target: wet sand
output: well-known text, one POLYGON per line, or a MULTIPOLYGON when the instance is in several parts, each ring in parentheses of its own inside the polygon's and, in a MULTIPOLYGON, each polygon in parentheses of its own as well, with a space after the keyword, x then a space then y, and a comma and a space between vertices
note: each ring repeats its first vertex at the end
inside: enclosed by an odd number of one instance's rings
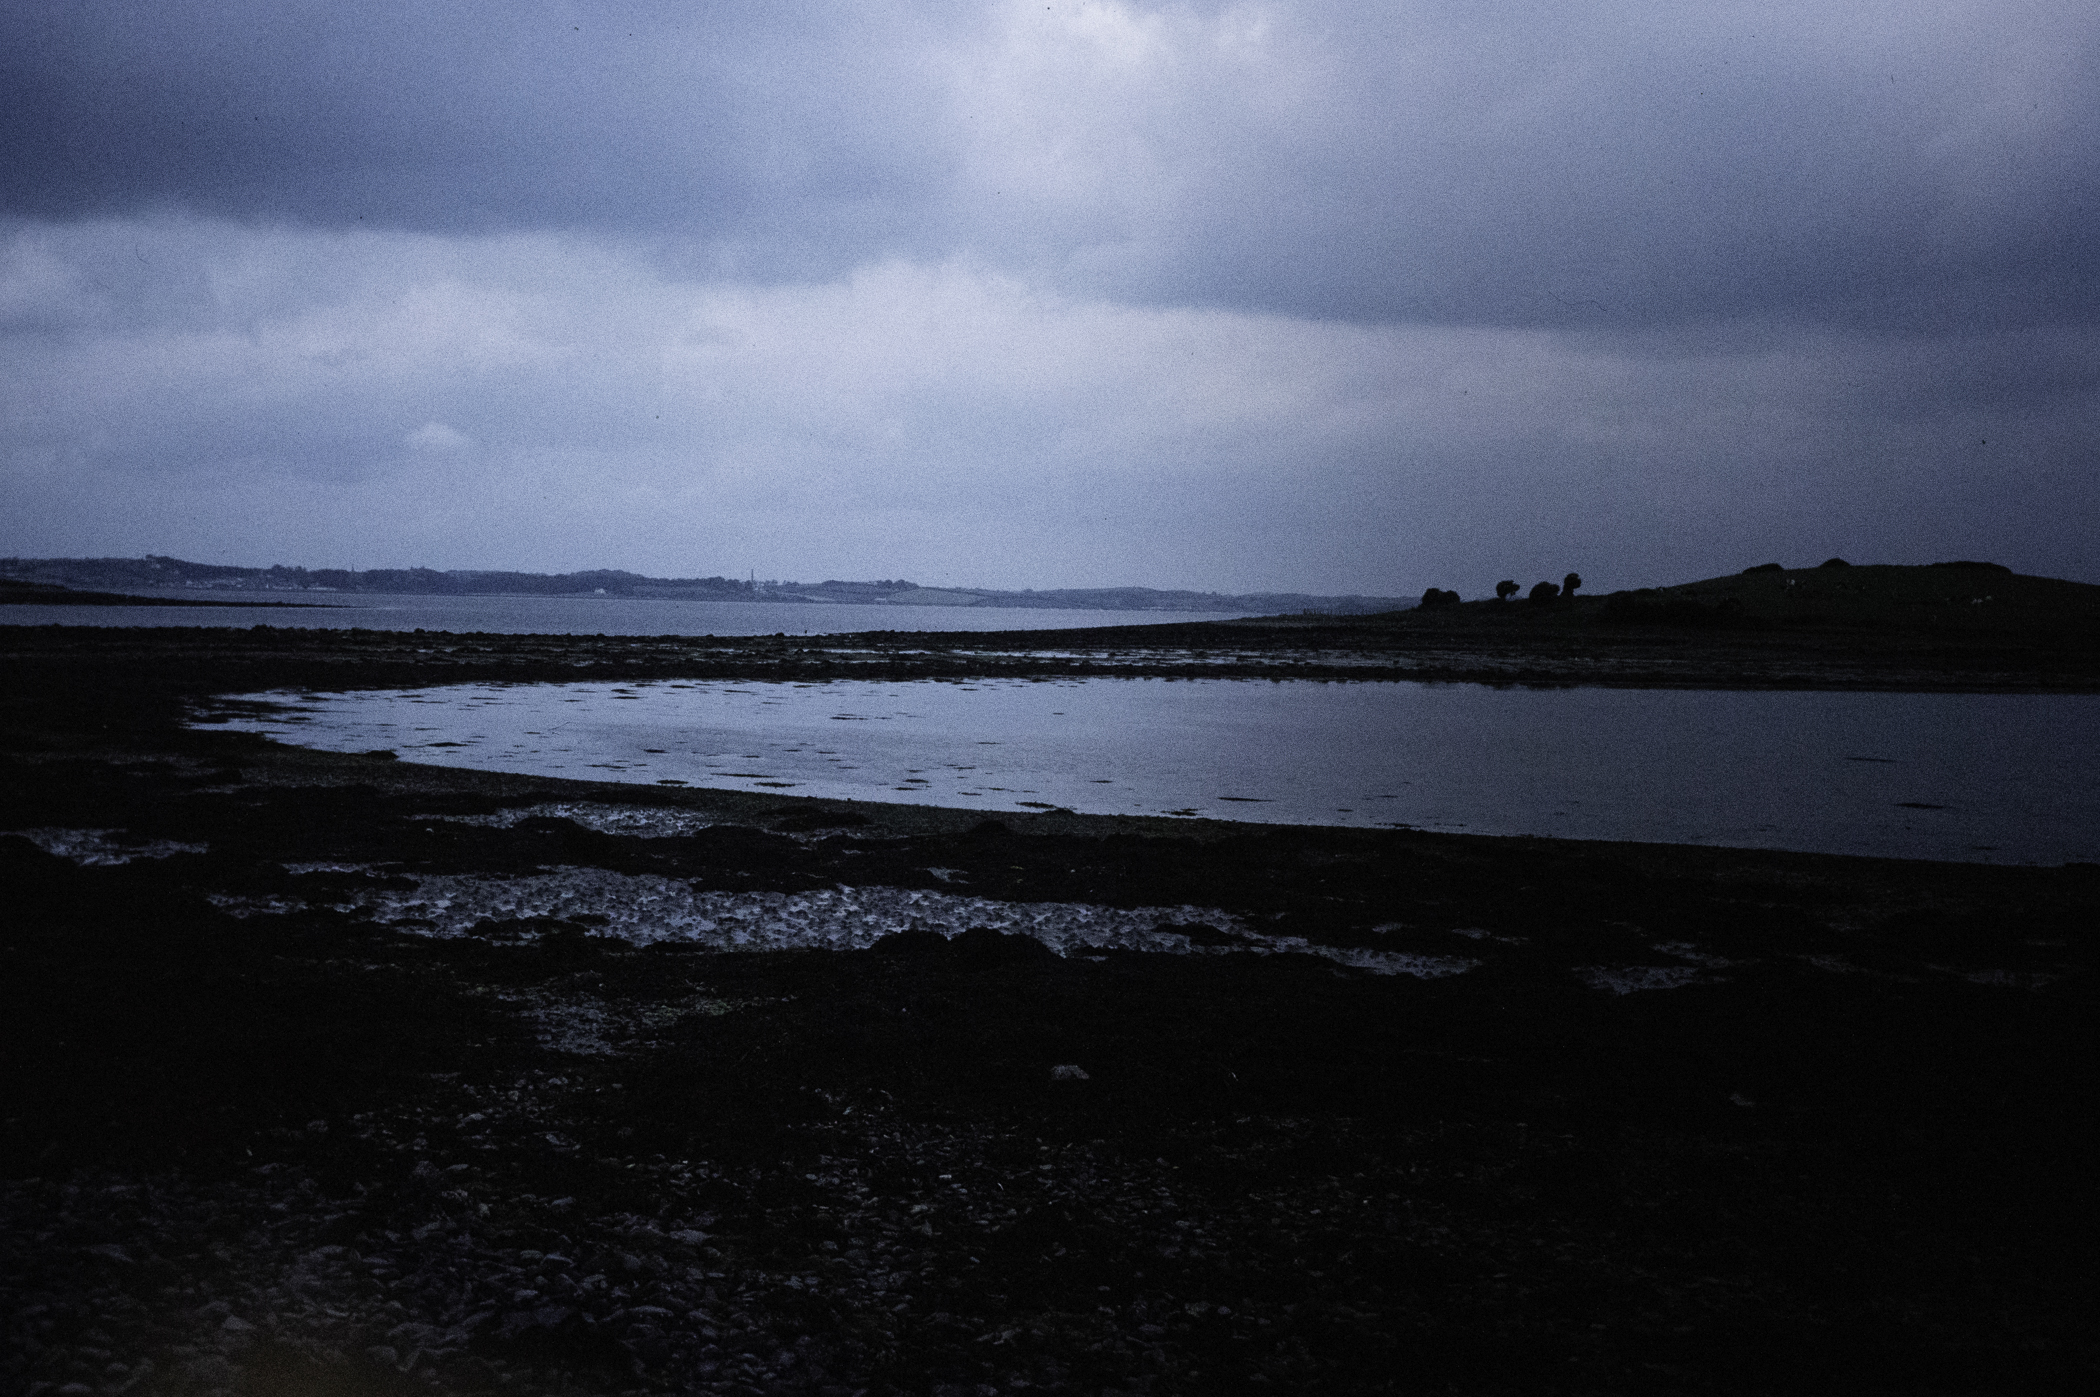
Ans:
POLYGON ((2033 1391, 2084 1389, 2096 1375, 2093 1020, 2100 870, 1997 868, 1672 847, 883 806, 501 776, 291 749, 182 725, 185 701, 233 691, 522 679, 1171 672, 1407 674, 1521 681, 2090 689, 2083 661, 1977 646, 1954 655, 1653 634, 1590 647, 1288 624, 1038 635, 726 641, 44 629, 3 633, 6 779, 0 845, 10 908, 4 977, 7 1384, 150 1392, 1048 1392, 2033 1391), (1029 937, 1015 907, 1114 934, 1029 937), (831 941, 731 936, 743 908, 750 928, 833 927, 831 941), (667 896, 714 932, 654 939, 667 896))

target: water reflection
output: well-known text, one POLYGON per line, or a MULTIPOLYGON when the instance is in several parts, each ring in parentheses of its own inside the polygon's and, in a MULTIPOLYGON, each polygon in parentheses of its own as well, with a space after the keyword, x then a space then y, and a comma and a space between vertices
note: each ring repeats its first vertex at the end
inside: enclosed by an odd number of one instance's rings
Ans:
POLYGON ((326 750, 396 749, 405 759, 490 770, 1020 812, 1046 809, 1755 847, 1972 861, 2042 863, 2100 859, 2100 751, 2086 738, 2100 709, 2095 696, 2042 696, 1491 689, 1467 685, 1285 681, 1073 679, 1044 681, 598 684, 485 686, 307 696, 279 715, 235 723, 326 750))

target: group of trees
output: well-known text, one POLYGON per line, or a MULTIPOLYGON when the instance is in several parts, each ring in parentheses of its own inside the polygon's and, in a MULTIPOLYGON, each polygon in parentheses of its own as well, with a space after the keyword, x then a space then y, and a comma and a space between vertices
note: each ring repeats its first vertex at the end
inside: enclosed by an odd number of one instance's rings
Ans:
MULTIPOLYGON (((1562 597, 1572 597, 1583 584, 1580 574, 1570 571, 1559 585, 1546 580, 1536 584, 1529 590, 1528 599, 1535 603, 1548 603, 1562 597)), ((1457 592, 1432 587, 1424 593, 1419 605, 1424 609, 1458 604, 1462 599, 1457 592)), ((1521 590, 1520 584, 1513 580, 1503 580, 1496 585, 1495 596, 1497 601, 1506 601, 1521 590)))

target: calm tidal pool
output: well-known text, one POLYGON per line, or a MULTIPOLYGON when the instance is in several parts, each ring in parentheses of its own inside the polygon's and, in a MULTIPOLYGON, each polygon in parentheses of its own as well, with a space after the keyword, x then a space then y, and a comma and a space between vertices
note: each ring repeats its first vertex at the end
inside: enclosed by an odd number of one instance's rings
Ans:
POLYGON ((225 725, 328 751, 396 750, 406 760, 503 772, 1021 812, 1041 809, 1786 849, 1910 858, 2036 864, 2100 860, 2100 696, 1532 689, 1383 682, 1072 679, 1029 681, 492 685, 333 694, 248 695, 280 706, 225 725))

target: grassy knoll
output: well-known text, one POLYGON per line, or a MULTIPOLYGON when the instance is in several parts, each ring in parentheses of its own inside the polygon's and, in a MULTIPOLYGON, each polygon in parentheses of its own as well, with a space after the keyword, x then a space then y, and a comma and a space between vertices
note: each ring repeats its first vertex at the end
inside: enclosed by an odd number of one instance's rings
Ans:
POLYGON ((1608 629, 1631 625, 1701 630, 1847 630, 1888 634, 2003 635, 2090 642, 2100 638, 2100 585, 2016 573, 1995 563, 1951 562, 1926 565, 1826 565, 1789 569, 1771 565, 1680 584, 1533 602, 1521 596, 1505 601, 1488 599, 1353 618, 1312 616, 1266 618, 1227 625, 1352 626, 1368 630, 1470 630, 1486 627, 1563 632, 1608 629))
POLYGON ((1748 571, 1670 587, 1578 600, 1578 606, 1610 616, 1639 606, 1666 607, 1676 603, 1729 611, 1746 620, 1784 627, 1827 626, 1891 630, 2093 633, 2100 630, 2100 586, 2020 574, 1989 563, 1947 563, 1922 566, 1872 565, 1748 571))

